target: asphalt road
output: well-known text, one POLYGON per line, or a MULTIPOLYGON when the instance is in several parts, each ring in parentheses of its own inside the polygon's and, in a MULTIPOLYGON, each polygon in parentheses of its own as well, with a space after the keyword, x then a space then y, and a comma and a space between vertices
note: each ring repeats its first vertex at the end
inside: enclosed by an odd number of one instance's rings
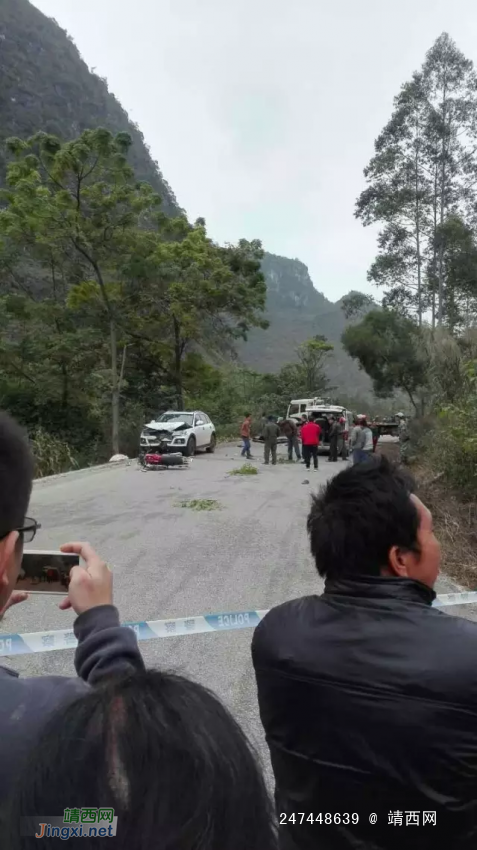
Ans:
MULTIPOLYGON (((321 591, 322 582, 314 570, 309 552, 305 525, 311 491, 344 464, 330 464, 321 457, 319 471, 306 472, 302 464, 262 467, 260 457, 255 461, 259 475, 230 477, 229 472, 242 464, 236 445, 221 446, 214 455, 198 455, 187 470, 141 471, 135 465, 82 472, 35 484, 29 513, 43 524, 31 548, 50 549, 70 540, 88 540, 113 567, 115 600, 123 621, 145 620, 270 607, 291 598, 321 591), (198 512, 177 505, 188 499, 213 499, 219 501, 219 510, 198 512)), ((231 709, 259 751, 268 772, 266 749, 258 716, 250 652, 251 630, 244 630, 140 642, 146 665, 179 671, 211 687, 231 709)), ((19 633, 71 627, 75 615, 57 610, 57 599, 32 597, 27 602, 12 609, 1 624, 1 631, 19 633)), ((22 675, 74 674, 72 650, 16 657, 10 662, 22 675)), ((437 588, 442 592, 457 588, 445 577, 437 588)), ((463 606, 458 613, 474 617, 473 612, 463 606)), ((285 448, 279 447, 279 456, 285 457, 285 448)), ((259 445, 253 451, 261 456, 259 445)))

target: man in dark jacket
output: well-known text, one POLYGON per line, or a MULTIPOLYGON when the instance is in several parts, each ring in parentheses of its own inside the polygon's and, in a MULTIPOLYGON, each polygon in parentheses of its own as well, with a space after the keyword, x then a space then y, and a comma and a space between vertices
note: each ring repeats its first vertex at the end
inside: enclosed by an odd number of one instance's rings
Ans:
POLYGON ((272 457, 272 465, 276 465, 277 461, 277 446, 278 438, 280 435, 280 429, 273 416, 271 414, 263 431, 264 441, 264 463, 269 466, 270 453, 272 457))
POLYGON ((335 418, 336 417, 331 416, 329 420, 330 427, 329 428, 329 455, 328 460, 332 462, 337 462, 338 458, 338 446, 339 432, 340 430, 339 425, 335 418))
POLYGON ((298 438, 298 431, 296 422, 292 419, 286 419, 280 423, 282 432, 287 439, 288 455, 288 460, 293 461, 293 450, 295 453, 297 460, 301 460, 300 444, 298 438))
POLYGON ((314 497, 308 524, 312 551, 319 574, 325 578, 324 593, 284 603, 270 612, 255 631, 252 647, 261 716, 271 755, 276 783, 276 801, 283 847, 287 850, 408 848, 426 850, 439 846, 460 850, 477 848, 477 624, 431 607, 441 554, 433 533, 431 513, 412 493, 412 482, 378 456, 372 462, 351 467, 330 480, 322 492, 314 497))
MULTIPOLYGON (((18 767, 48 716, 61 705, 73 700, 110 675, 144 668, 134 631, 120 626, 118 613, 112 602, 112 575, 108 567, 88 544, 72 543, 63 547, 63 551, 74 552, 82 557, 86 565, 72 568, 68 594, 60 604, 61 609, 72 608, 78 615, 73 628, 79 643, 74 657, 78 679, 52 675, 21 679, 16 672, 5 666, 0 666, 0 806, 13 784, 18 767)), ((12 605, 26 598, 27 594, 13 591, 20 570, 24 543, 33 541, 38 525, 35 520, 26 517, 33 481, 33 459, 24 433, 10 417, 0 411, 0 614, 4 614, 12 605)))

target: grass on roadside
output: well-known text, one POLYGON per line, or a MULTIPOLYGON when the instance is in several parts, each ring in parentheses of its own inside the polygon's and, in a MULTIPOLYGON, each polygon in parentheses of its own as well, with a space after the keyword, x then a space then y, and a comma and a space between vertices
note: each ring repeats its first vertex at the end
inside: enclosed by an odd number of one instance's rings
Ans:
POLYGON ((184 500, 180 502, 175 505, 177 507, 186 508, 197 511, 210 511, 220 509, 221 505, 217 500, 209 499, 193 499, 189 500, 184 500))
POLYGON ((258 471, 256 467, 249 463, 245 463, 240 467, 233 469, 230 473, 230 475, 257 475, 258 471))

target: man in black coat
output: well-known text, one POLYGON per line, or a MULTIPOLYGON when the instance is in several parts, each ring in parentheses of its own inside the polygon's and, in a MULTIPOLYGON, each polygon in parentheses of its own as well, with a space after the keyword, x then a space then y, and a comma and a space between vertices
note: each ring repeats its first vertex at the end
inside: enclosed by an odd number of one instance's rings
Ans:
POLYGON ((340 430, 339 424, 333 416, 329 420, 329 431, 328 435, 329 443, 329 456, 328 460, 332 462, 337 462, 338 458, 338 442, 340 430))
POLYGON ((314 497, 308 524, 312 551, 319 574, 325 578, 324 593, 291 601, 274 608, 255 630, 252 647, 261 717, 270 751, 276 783, 276 800, 282 849, 286 850, 407 848, 425 850, 439 846, 454 850, 477 848, 477 624, 432 607, 441 551, 433 533, 431 512, 412 494, 412 482, 381 457, 352 467, 331 479, 321 493, 314 497))

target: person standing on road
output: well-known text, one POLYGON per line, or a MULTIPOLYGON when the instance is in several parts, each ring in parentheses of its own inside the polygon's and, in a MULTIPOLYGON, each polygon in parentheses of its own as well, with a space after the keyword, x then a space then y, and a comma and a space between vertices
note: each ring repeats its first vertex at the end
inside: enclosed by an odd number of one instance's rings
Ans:
POLYGON ((366 419, 363 419, 361 424, 365 439, 364 444, 362 451, 362 461, 369 460, 373 452, 373 436, 372 431, 368 424, 366 419))
POLYGON ((252 458, 250 450, 251 445, 250 441, 251 435, 251 414, 246 412, 245 418, 242 424, 241 429, 241 435, 243 443, 241 454, 242 457, 246 456, 249 460, 252 458))
POLYGON ((399 426, 398 430, 399 442, 400 460, 403 464, 407 463, 409 452, 409 435, 408 426, 404 414, 401 413, 397 415, 399 426))
POLYGON ((338 449, 339 427, 335 417, 331 416, 329 420, 330 425, 328 437, 329 441, 329 453, 328 462, 337 462, 338 458, 338 449))
POLYGON ((303 458, 307 469, 310 469, 311 458, 313 458, 314 468, 316 471, 318 468, 318 450, 321 433, 321 427, 311 417, 310 420, 303 425, 301 430, 302 450, 303 458))
POLYGON ((298 431, 296 423, 293 419, 285 419, 281 424, 282 432, 287 439, 288 451, 288 460, 293 461, 293 451, 295 451, 296 459, 301 461, 301 455, 298 437, 298 431))
POLYGON ((260 425, 260 436, 263 440, 263 432, 268 420, 267 419, 267 415, 264 411, 261 416, 260 425))
POLYGON ((351 466, 332 478, 314 499, 308 521, 311 549, 319 575, 324 579, 324 593, 282 603, 265 616, 254 632, 252 648, 260 711, 274 769, 277 812, 286 814, 279 828, 282 848, 293 850, 372 848, 376 850, 435 850, 437 834, 452 850, 473 850, 477 845, 477 763, 476 752, 477 728, 477 623, 432 607, 441 556, 429 509, 414 495, 414 483, 404 470, 393 467, 385 457, 377 456, 374 463, 351 466), (323 813, 322 821, 294 823, 292 813, 323 813), (326 812, 357 813, 359 819, 341 816, 324 822, 326 812), (400 811, 405 837, 397 835, 400 811))
POLYGON ((339 458, 346 461, 345 431, 346 429, 346 421, 344 417, 340 417, 338 421, 338 446, 337 453, 339 458))
POLYGON ((371 424, 372 435, 373 443, 373 453, 376 453, 376 450, 379 439, 380 434, 380 430, 378 424, 376 420, 374 420, 371 424))
MULTIPOLYGON (((71 608, 77 615, 73 628, 78 644, 74 657, 78 678, 53 675, 22 678, 9 667, 0 666, 0 806, 12 787, 19 766, 49 715, 55 708, 65 705, 89 691, 89 685, 97 685, 109 676, 145 669, 135 634, 130 628, 121 627, 117 609, 113 606, 112 574, 107 565, 87 543, 71 543, 61 547, 63 552, 75 553, 83 559, 85 565, 72 567, 68 592, 58 606, 63 610, 71 608)), ((13 591, 21 568, 24 543, 32 543, 39 526, 36 520, 26 516, 32 488, 34 463, 27 437, 17 423, 5 413, 0 412, 0 617, 4 615, 12 606, 27 599, 28 593, 13 591)))
POLYGON ((356 417, 350 439, 350 452, 351 450, 353 464, 361 463, 363 459, 363 451, 366 439, 362 426, 362 420, 356 417))
POLYGON ((267 424, 264 429, 263 436, 264 434, 264 463, 269 466, 270 452, 272 457, 272 465, 276 465, 277 461, 277 442, 281 432, 278 425, 274 420, 274 418, 271 414, 268 418, 267 424))

